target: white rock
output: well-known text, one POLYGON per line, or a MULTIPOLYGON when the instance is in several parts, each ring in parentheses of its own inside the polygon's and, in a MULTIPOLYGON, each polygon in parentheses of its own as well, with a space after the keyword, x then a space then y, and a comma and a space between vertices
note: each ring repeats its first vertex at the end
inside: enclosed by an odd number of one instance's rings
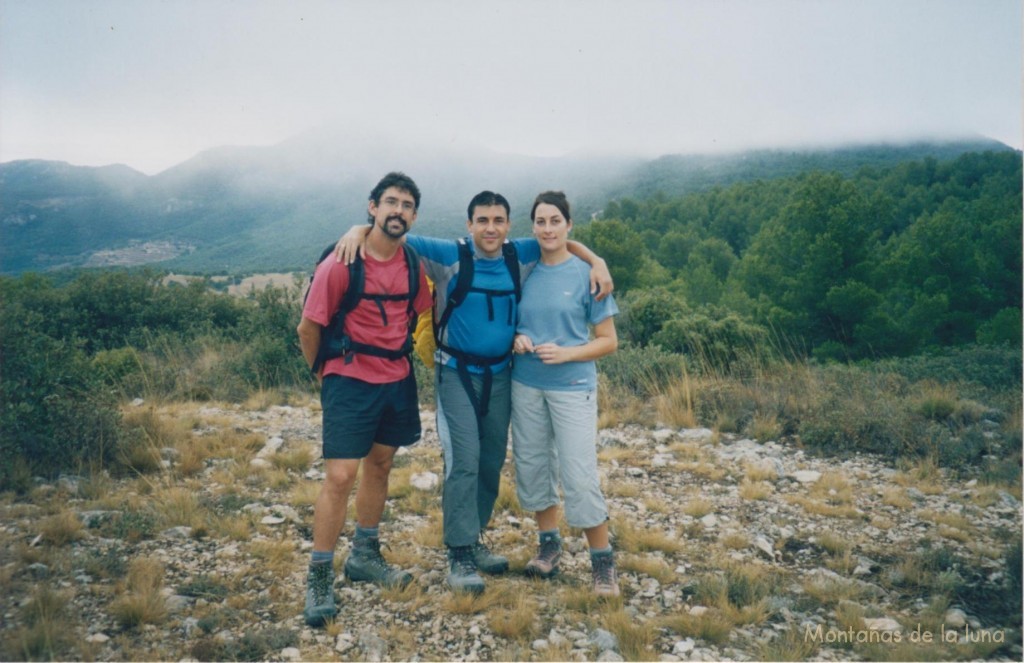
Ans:
POLYGON ((676 434, 675 430, 661 428, 652 432, 651 435, 654 440, 659 443, 663 443, 675 436, 676 434))
POLYGON ((351 635, 347 633, 338 634, 335 645, 335 650, 342 654, 352 648, 355 644, 351 635))
POLYGON ((547 640, 543 639, 537 639, 532 642, 531 648, 535 650, 542 650, 548 648, 549 644, 547 640))
POLYGON ((673 648, 673 654, 678 655, 685 655, 692 651, 695 647, 695 641, 691 638, 687 638, 684 640, 676 642, 673 648))
POLYGON ((695 428, 693 429, 684 429, 679 432, 680 437, 685 440, 697 441, 708 440, 712 438, 714 434, 710 429, 704 428, 695 428))
POLYGON ((805 484, 812 484, 817 482, 821 477, 821 473, 813 470, 798 470, 791 473, 789 476, 800 483, 805 484))
POLYGON ((963 628, 967 623, 967 615, 963 610, 956 608, 947 611, 944 619, 945 625, 955 629, 963 628))
POLYGON ((143 406, 145 402, 144 399, 140 398, 136 398, 130 403, 134 407, 138 407, 143 406))
POLYGON ((297 648, 293 647, 289 647, 281 650, 280 655, 281 660, 289 660, 296 661, 301 660, 302 656, 301 651, 297 648))
POLYGON ((258 457, 254 458, 250 461, 250 466, 254 468, 261 469, 268 469, 272 467, 272 463, 263 458, 258 457))
POLYGON ((775 551, 771 543, 763 536, 757 536, 753 544, 756 549, 767 557, 768 559, 773 560, 775 559, 775 551))
POLYGON ((708 612, 708 608, 704 606, 697 605, 693 606, 689 609, 689 614, 698 617, 708 612))
POLYGON ((603 651, 596 660, 600 662, 621 662, 625 660, 622 656, 613 650, 608 649, 603 651))
POLYGON ((267 515, 262 518, 260 522, 266 525, 277 525, 281 524, 285 522, 285 518, 280 516, 272 515, 267 515))
POLYGON ((718 518, 713 514, 708 514, 700 518, 700 522, 707 528, 714 528, 718 523, 718 518))
POLYGON ((439 476, 433 472, 422 472, 411 475, 410 484, 418 490, 425 491, 431 491, 437 488, 440 482, 439 476))
POLYGON ((86 637, 86 641, 92 643, 96 643, 100 644, 108 642, 111 639, 105 634, 100 632, 92 634, 86 637))
POLYGON ((675 459, 672 454, 657 454, 652 457, 651 463, 653 467, 665 467, 671 465, 675 459))
POLYGON ((866 628, 873 631, 892 632, 902 631, 902 627, 899 622, 891 618, 885 617, 881 618, 866 618, 863 620, 866 628))

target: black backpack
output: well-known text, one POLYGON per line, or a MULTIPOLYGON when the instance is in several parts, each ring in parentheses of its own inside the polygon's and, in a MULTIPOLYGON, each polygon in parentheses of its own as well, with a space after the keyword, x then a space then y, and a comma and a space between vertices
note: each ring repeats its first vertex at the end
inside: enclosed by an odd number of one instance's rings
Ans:
MULTIPOLYGON (((413 346, 412 332, 416 326, 417 316, 414 305, 420 287, 420 262, 418 254, 408 245, 403 245, 408 270, 409 286, 407 293, 391 294, 365 293, 365 270, 362 258, 357 254, 356 259, 349 266, 349 285, 343 296, 336 314, 322 330, 319 348, 311 370, 315 375, 327 360, 345 356, 345 362, 350 363, 355 352, 395 360, 410 356, 413 346), (395 350, 355 341, 343 330, 347 313, 353 310, 363 298, 372 300, 376 303, 384 324, 388 323, 383 301, 408 301, 409 332, 402 348, 395 350)), ((325 248, 317 262, 317 266, 334 254, 335 244, 325 248)), ((311 274, 310 285, 313 279, 311 274)))
MULTIPOLYGON (((507 240, 502 244, 502 254, 513 283, 513 290, 495 290, 472 287, 475 268, 472 249, 465 238, 459 238, 458 246, 459 270, 455 286, 449 296, 447 305, 441 317, 433 326, 435 341, 438 348, 456 359, 459 377, 469 397, 478 418, 486 416, 490 396, 492 376, 491 367, 503 361, 511 355, 511 349, 502 355, 493 357, 476 355, 451 347, 440 342, 454 309, 463 303, 470 292, 484 293, 487 297, 489 321, 493 321, 496 317, 492 298, 514 296, 517 303, 521 300, 520 267, 515 244, 507 240), (472 387, 468 365, 483 367, 483 390, 482 397, 478 399, 472 387)), ((514 325, 516 321, 511 319, 511 307, 509 307, 509 325, 514 325)), ((437 291, 433 293, 436 300, 437 291)))

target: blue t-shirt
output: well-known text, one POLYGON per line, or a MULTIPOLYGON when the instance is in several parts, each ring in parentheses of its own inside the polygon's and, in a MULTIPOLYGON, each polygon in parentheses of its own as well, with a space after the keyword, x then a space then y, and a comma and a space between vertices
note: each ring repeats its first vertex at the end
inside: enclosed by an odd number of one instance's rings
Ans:
MULTIPOLYGON (((567 347, 583 345, 590 341, 590 327, 620 312, 612 296, 598 302, 590 292, 590 266, 574 256, 556 265, 537 264, 523 287, 518 333, 527 335, 535 346, 548 342, 567 347)), ((597 388, 596 362, 590 361, 545 365, 533 352, 514 356, 512 379, 528 386, 545 390, 582 391, 597 388)))
MULTIPOLYGON (((441 344, 475 355, 487 357, 501 357, 510 351, 515 332, 518 309, 514 294, 489 296, 483 292, 470 291, 461 305, 453 311, 441 340, 441 344)), ((435 301, 435 321, 440 318, 448 304, 448 297, 456 286, 459 266, 457 241, 430 238, 409 234, 406 241, 421 256, 421 263, 439 295, 435 301)), ((474 256, 473 288, 514 291, 512 279, 503 257, 489 258, 479 255, 471 238, 466 238, 474 256)), ((515 245, 520 265, 520 280, 524 281, 540 258, 540 250, 535 238, 518 238, 511 240, 515 245)), ((441 365, 457 368, 457 359, 438 349, 436 356, 441 365)), ((510 360, 506 359, 490 367, 497 372, 508 366, 510 360)), ((470 372, 483 373, 483 368, 469 365, 470 372)))

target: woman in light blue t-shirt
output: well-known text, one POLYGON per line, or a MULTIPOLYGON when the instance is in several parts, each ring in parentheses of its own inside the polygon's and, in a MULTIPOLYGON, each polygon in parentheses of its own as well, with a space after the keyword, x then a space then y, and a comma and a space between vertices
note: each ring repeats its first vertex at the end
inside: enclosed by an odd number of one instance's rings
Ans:
POLYGON ((540 541, 538 553, 526 565, 527 574, 548 578, 558 573, 561 550, 559 531, 559 482, 564 493, 566 522, 584 530, 590 548, 594 592, 601 596, 619 596, 619 588, 608 532, 608 513, 597 470, 597 377, 595 360, 617 350, 614 316, 619 312, 612 296, 598 302, 590 291, 589 266, 570 254, 566 246, 572 224, 568 202, 562 192, 547 191, 537 196, 531 214, 532 230, 541 247, 541 259, 523 286, 515 341, 512 374, 512 436, 518 500, 523 508, 535 512, 540 541))

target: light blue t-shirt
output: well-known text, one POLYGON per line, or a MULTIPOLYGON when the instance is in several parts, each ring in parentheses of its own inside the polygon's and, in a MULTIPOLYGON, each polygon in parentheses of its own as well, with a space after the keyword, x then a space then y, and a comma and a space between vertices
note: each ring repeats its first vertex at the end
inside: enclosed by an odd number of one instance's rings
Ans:
MULTIPOLYGON (((527 335, 535 345, 551 342, 561 346, 578 346, 590 341, 590 327, 620 312, 612 296, 598 302, 590 293, 590 266, 574 256, 556 265, 537 264, 523 287, 519 322, 517 333, 527 335)), ((597 387, 596 361, 588 361, 546 365, 533 353, 514 355, 512 379, 528 386, 545 390, 590 390, 597 387)))
MULTIPOLYGON (((458 350, 483 357, 501 357, 510 351, 518 315, 518 306, 514 296, 511 276, 503 258, 487 258, 478 254, 471 238, 466 238, 474 256, 473 288, 494 291, 506 291, 511 294, 490 296, 478 291, 471 291, 461 305, 453 311, 441 342, 458 350)), ((459 271, 458 244, 456 240, 443 240, 409 234, 406 241, 420 255, 422 264, 440 296, 435 300, 435 320, 440 318, 448 304, 448 297, 455 288, 459 271)), ((518 238, 511 241, 515 244, 520 265, 520 281, 525 280, 540 256, 539 244, 533 238, 518 238)), ((457 359, 439 350, 435 356, 444 366, 457 367, 457 359)), ((496 372, 503 370, 510 361, 506 359, 490 367, 496 372)), ((482 373, 484 368, 470 365, 469 370, 475 373, 482 373)))

